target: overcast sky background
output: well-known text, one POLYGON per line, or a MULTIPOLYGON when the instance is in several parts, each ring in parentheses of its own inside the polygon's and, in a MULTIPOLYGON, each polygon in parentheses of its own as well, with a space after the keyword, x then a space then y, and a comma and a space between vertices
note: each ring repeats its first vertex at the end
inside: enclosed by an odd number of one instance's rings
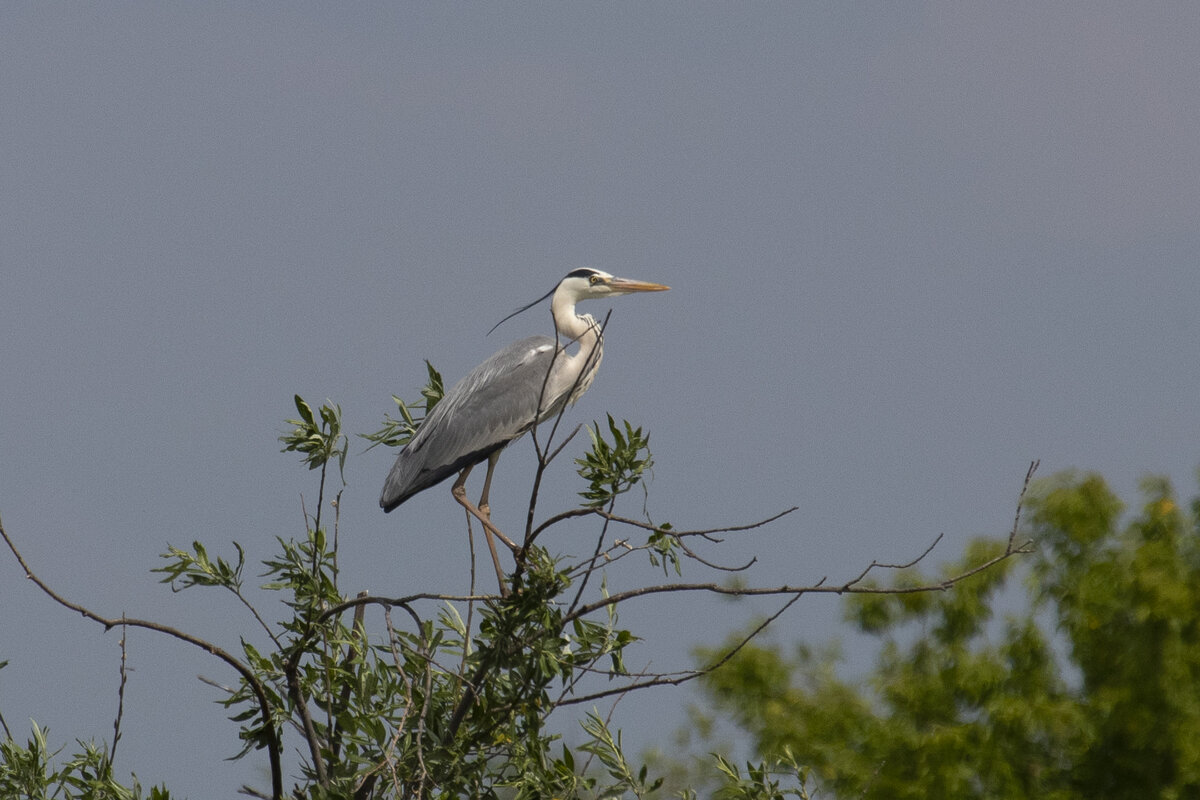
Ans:
MULTIPOLYGON (((1073 3, 296 5, 8 4, 0 12, 0 515, 36 572, 68 597, 104 614, 157 618, 234 648, 253 624, 231 598, 213 591, 172 594, 149 573, 166 547, 201 540, 225 555, 237 539, 255 563, 274 552, 274 537, 302 535, 301 495, 315 503, 316 479, 277 444, 294 394, 340 402, 350 431, 375 430, 395 393, 414 399, 429 357, 452 382, 507 341, 551 329, 544 305, 485 336, 492 324, 579 265, 668 284, 673 290, 584 308, 598 317, 613 307, 603 368, 569 421, 624 417, 648 429, 657 461, 648 511, 683 528, 750 522, 797 504, 801 512, 710 554, 732 562, 759 555, 756 584, 847 579, 872 559, 906 560, 944 531, 935 561, 956 559, 969 536, 1007 532, 1025 468, 1099 470, 1130 501, 1145 472, 1168 474, 1185 496, 1195 491, 1200 277, 1200 8, 1190 4, 1073 3)), ((118 770, 193 798, 231 795, 241 783, 267 784, 261 756, 230 764, 236 733, 197 674, 233 683, 225 667, 170 639, 133 631, 118 770)), ((0 556, 0 711, 21 738, 33 716, 60 742, 110 735, 116 704, 120 638, 51 603, 0 556)), ((383 595, 466 589, 466 536, 446 485, 385 516, 375 503, 394 454, 354 445, 341 512, 343 588, 383 595)), ((683 667, 688 646, 716 641, 770 604, 703 601, 632 606, 624 621, 661 641, 630 651, 629 666, 683 667)), ((622 704, 615 719, 635 746, 664 741, 683 722, 689 691, 667 688, 622 704)), ((501 528, 518 529, 532 474, 531 444, 523 440, 502 459, 492 503, 501 528)), ((836 600, 804 599, 775 628, 776 640, 819 642, 843 632, 836 600)), ((546 512, 569 506, 581 484, 564 458, 543 495, 546 512)), ((586 548, 592 527, 556 532, 559 551, 586 548)))

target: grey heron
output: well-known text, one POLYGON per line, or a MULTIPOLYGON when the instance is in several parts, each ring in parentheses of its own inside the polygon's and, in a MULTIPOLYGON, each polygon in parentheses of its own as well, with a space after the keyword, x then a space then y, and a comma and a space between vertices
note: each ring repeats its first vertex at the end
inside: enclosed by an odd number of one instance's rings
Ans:
POLYGON ((384 483, 380 499, 380 507, 388 513, 414 495, 458 473, 451 495, 483 525, 502 591, 505 583, 492 537, 496 533, 514 551, 518 547, 491 524, 488 500, 491 480, 501 450, 540 422, 558 414, 566 404, 574 403, 589 388, 603 356, 602 326, 590 315, 576 313, 577 302, 641 292, 668 290, 665 285, 616 277, 600 270, 581 268, 569 272, 552 292, 512 314, 519 313, 552 295, 551 310, 557 336, 535 336, 523 339, 498 351, 464 377, 437 403, 397 458, 384 483), (476 506, 466 498, 465 482, 473 467, 486 459, 488 465, 479 502, 476 506), (567 349, 575 342, 578 346, 573 354, 567 349))

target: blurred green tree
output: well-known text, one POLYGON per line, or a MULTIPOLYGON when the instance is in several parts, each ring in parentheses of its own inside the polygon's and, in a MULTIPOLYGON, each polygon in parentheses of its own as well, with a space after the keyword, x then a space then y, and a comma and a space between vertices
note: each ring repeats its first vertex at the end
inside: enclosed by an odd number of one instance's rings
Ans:
MULTIPOLYGON (((758 758, 791 757, 808 768, 820 795, 842 798, 1108 798, 1200 798, 1200 497, 1181 509, 1166 479, 1144 479, 1142 509, 1131 517, 1100 475, 1063 473, 1032 485, 1025 526, 1037 549, 1032 558, 1004 561, 942 593, 855 595, 846 599, 846 619, 877 642, 877 662, 861 680, 845 677, 837 647, 798 646, 792 653, 754 641, 701 681, 710 709, 694 711, 702 732, 717 718, 729 719, 751 736, 758 758)), ((968 548, 963 563, 978 563, 1006 547, 1003 540, 979 539, 968 548)), ((894 588, 931 582, 913 569, 897 576, 894 588)), ((948 565, 944 574, 961 574, 961 565, 948 565)), ((699 661, 706 661, 714 651, 700 650, 699 661)))

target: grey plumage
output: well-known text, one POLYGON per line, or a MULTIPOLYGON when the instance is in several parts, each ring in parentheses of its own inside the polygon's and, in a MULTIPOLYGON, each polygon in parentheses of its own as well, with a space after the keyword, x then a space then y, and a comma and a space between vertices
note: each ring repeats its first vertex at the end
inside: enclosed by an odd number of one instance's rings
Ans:
MULTIPOLYGON (((380 500, 381 508, 390 511, 412 496, 485 459, 525 433, 532 427, 555 349, 553 338, 538 335, 510 344, 487 359, 456 384, 433 409, 409 443, 401 452, 386 479, 380 500)), ((564 397, 553 397, 548 386, 539 419, 558 413, 564 397)))

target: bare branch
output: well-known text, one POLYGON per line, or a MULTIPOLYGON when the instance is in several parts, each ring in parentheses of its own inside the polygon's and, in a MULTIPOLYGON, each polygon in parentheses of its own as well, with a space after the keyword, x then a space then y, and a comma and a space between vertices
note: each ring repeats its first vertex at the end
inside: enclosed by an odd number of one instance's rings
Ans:
POLYGON ((297 670, 288 668, 285 673, 290 697, 297 712, 300 716, 302 725, 301 730, 309 747, 309 754, 319 782, 323 788, 329 789, 328 777, 323 758, 321 754, 322 744, 315 729, 307 701, 299 685, 299 678, 297 670))
POLYGON ((904 570, 915 566, 922 561, 931 553, 944 537, 943 533, 939 533, 932 542, 920 555, 906 563, 898 564, 879 562, 874 560, 856 576, 843 584, 843 588, 848 589, 858 584, 867 577, 870 572, 876 569, 883 569, 904 570))
MULTIPOLYGON (((716 527, 707 529, 681 530, 669 530, 672 534, 682 537, 707 537, 713 534, 741 532, 756 529, 767 525, 798 510, 797 505, 763 519, 752 523, 733 526, 716 527)), ((651 531, 662 531, 662 526, 605 512, 597 512, 613 521, 651 531)))
MULTIPOLYGON (((669 673, 654 674, 649 680, 642 680, 584 695, 559 700, 559 705, 573 705, 590 702, 615 695, 621 696, 638 689, 668 685, 677 686, 707 674, 724 664, 799 600, 801 595, 797 594, 789 599, 775 612, 764 620, 729 649, 719 658, 702 668, 669 673)), ((637 676, 644 678, 651 673, 642 672, 637 676)))
POLYGON ((315 621, 319 624, 346 611, 361 605, 376 605, 384 607, 404 607, 421 600, 434 600, 450 602, 467 602, 492 601, 501 599, 499 595, 476 594, 462 595, 431 593, 418 593, 406 596, 395 598, 376 596, 370 596, 365 593, 331 607, 320 614, 315 621))
POLYGON ((127 682, 127 631, 123 624, 120 642, 121 654, 119 671, 118 704, 117 713, 114 722, 114 733, 112 746, 109 755, 109 764, 115 762, 115 757, 118 744, 121 737, 121 723, 123 718, 125 690, 127 682))
POLYGON ((580 507, 562 512, 547 519, 534 531, 534 536, 540 534, 543 530, 568 519, 592 515, 599 516, 611 521, 653 532, 667 532, 680 537, 710 537, 714 534, 739 532, 751 530, 765 526, 798 510, 799 507, 794 506, 756 522, 741 525, 689 530, 664 530, 662 525, 621 516, 602 509, 580 507))
POLYGON ((801 596, 795 594, 774 613, 765 619, 751 631, 741 638, 739 642, 725 652, 722 656, 700 670, 700 674, 706 674, 718 668, 728 661, 793 605, 801 596))
POLYGON ((665 673, 643 681, 638 681, 584 695, 570 697, 561 701, 560 706, 577 705, 631 692, 657 686, 677 686, 699 677, 703 672, 699 670, 690 670, 682 673, 665 673))
MULTIPOLYGON (((1030 465, 1024 480, 1019 496, 1013 524, 1011 531, 1008 538, 1007 547, 1007 551, 1013 551, 1013 545, 1018 531, 1025 498, 1032 479, 1036 471, 1040 464, 1040 460, 1033 460, 1030 465)), ((1022 544, 1022 548, 1027 547, 1029 543, 1022 544)))
MULTIPOLYGON (((1018 500, 1014 522, 1005 550, 1000 554, 943 580, 910 586, 886 587, 861 584, 866 576, 874 569, 908 569, 923 561, 943 538, 942 533, 920 554, 909 562, 897 564, 873 561, 858 575, 839 585, 827 585, 825 577, 815 585, 805 586, 745 587, 711 583, 678 583, 641 587, 611 595, 595 602, 574 608, 564 618, 564 624, 603 608, 619 604, 633 598, 676 592, 703 592, 733 596, 790 595, 795 599, 805 594, 825 593, 844 594, 907 594, 948 590, 956 584, 1016 555, 1029 552, 1030 542, 1014 546, 1027 489, 1039 463, 1036 459, 1028 468, 1018 500)), ((682 531, 676 535, 704 535, 758 527, 796 510, 792 508, 759 523, 733 528, 719 528, 702 531, 682 531)), ((600 516, 644 529, 661 530, 652 525, 598 511, 592 511, 600 516)))
POLYGON ((565 520, 577 517, 596 515, 603 513, 600 510, 588 507, 578 507, 553 515, 531 532, 531 536, 535 538, 548 528, 565 520))
MULTIPOLYGON (((342 669, 349 674, 353 667, 355 661, 361 652, 370 646, 364 626, 364 621, 366 606, 358 606, 355 610, 351 631, 351 641, 347 645, 345 656, 342 665, 342 669)), ((339 720, 330 719, 329 726, 334 732, 330 745, 334 758, 338 755, 342 739, 342 726, 339 720)), ((345 707, 349 702, 352 689, 352 685, 348 682, 343 686, 340 698, 340 706, 345 707)), ((367 592, 359 592, 359 597, 367 596, 367 592)), ((327 714, 332 717, 327 708, 327 714)))
MULTIPOLYGON (((1020 553, 1029 552, 1023 548, 1018 548, 989 559, 969 569, 943 580, 910 586, 888 587, 858 584, 862 576, 873 567, 893 567, 875 562, 858 576, 845 583, 837 585, 827 585, 824 578, 816 584, 805 586, 744 587, 713 583, 677 583, 641 587, 614 594, 592 603, 581 606, 564 617, 564 624, 603 608, 621 603, 634 598, 661 594, 683 592, 701 592, 734 596, 756 596, 822 594, 908 594, 948 590, 958 583, 1020 553)), ((927 548, 926 553, 908 565, 914 564, 926 556, 931 548, 927 548)))
POLYGON ((729 572, 738 572, 745 571, 757 562, 757 556, 752 556, 749 561, 740 566, 730 566, 718 564, 707 560, 700 556, 693 550, 685 544, 678 534, 672 532, 667 534, 675 538, 677 544, 688 557, 707 567, 718 571, 729 572))
MULTIPOLYGON (((601 536, 595 552, 587 559, 570 566, 568 572, 573 579, 581 575, 585 578, 603 562, 603 566, 609 566, 635 553, 642 552, 651 553, 660 558, 664 557, 657 552, 654 544, 650 542, 634 545, 626 539, 615 539, 609 547, 602 549, 604 536, 601 536)), ((718 571, 731 573, 744 571, 757 562, 757 557, 752 557, 746 564, 739 566, 724 565, 707 560, 690 548, 672 532, 666 532, 673 538, 685 556, 708 568, 718 571)))
POLYGON ((571 433, 567 435, 564 439, 546 458, 546 463, 548 464, 557 458, 566 445, 570 443, 583 427, 582 422, 573 429, 571 433))
POLYGON ((282 800, 283 788, 280 739, 271 717, 270 706, 265 689, 252 670, 237 658, 215 644, 175 628, 157 622, 126 617, 108 618, 64 598, 42 581, 31 569, 0 522, 0 534, 23 570, 27 578, 56 603, 102 625, 106 631, 118 626, 135 627, 156 631, 199 648, 223 661, 241 675, 252 689, 259 706, 267 747, 272 779, 272 796, 277 800, 282 800))
MULTIPOLYGON (((569 607, 569 611, 574 610, 578 605, 589 581, 596 561, 599 557, 608 531, 609 524, 609 520, 605 520, 601 526, 593 556, 589 561, 589 568, 583 572, 582 579, 573 599, 569 607)), ((529 538, 530 541, 537 536, 538 532, 534 532, 529 538)))

